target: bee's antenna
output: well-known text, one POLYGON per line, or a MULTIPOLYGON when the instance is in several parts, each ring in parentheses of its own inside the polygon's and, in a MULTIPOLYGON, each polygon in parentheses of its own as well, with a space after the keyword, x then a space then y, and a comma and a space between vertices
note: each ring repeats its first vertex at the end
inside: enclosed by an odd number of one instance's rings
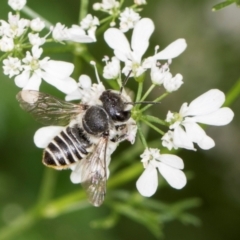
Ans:
POLYGON ((130 71, 124 80, 120 89, 120 96, 122 92, 124 87, 126 84, 132 72, 132 70, 130 70, 130 71))
POLYGON ((160 102, 147 101, 144 101, 140 102, 124 102, 124 104, 129 105, 143 104, 159 104, 160 102))

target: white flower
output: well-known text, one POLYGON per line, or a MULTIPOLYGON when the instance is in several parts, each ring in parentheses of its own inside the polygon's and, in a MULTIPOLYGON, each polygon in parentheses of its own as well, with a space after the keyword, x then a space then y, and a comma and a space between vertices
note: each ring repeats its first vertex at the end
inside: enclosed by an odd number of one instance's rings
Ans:
POLYGON ((52 32, 52 36, 55 41, 70 41, 84 43, 90 43, 95 41, 95 37, 93 38, 87 35, 84 29, 77 25, 72 25, 72 27, 70 28, 68 28, 64 25, 60 23, 57 23, 56 26, 51 28, 52 32))
POLYGON ((30 44, 34 46, 35 45, 39 46, 44 44, 46 40, 45 38, 41 38, 39 37, 39 33, 34 33, 36 34, 32 33, 29 33, 28 36, 30 44))
POLYGON ((140 15, 134 11, 134 10, 130 8, 126 8, 120 15, 119 19, 120 21, 120 29, 122 32, 126 32, 130 29, 134 28, 134 27, 139 20, 140 20, 140 15))
POLYGON ((60 23, 57 23, 56 26, 52 27, 51 26, 52 36, 54 40, 59 41, 69 40, 70 38, 68 31, 68 28, 64 25, 60 23))
POLYGON ((26 4, 26 0, 8 0, 8 4, 13 10, 18 11, 22 9, 26 4))
POLYGON ((141 67, 141 60, 143 55, 147 49, 149 44, 149 39, 154 29, 154 25, 151 19, 147 18, 144 18, 138 21, 133 30, 131 42, 131 49, 127 39, 123 33, 119 29, 115 28, 111 28, 107 30, 104 34, 104 38, 107 43, 114 51, 115 56, 121 61, 125 63, 125 67, 122 72, 126 75, 132 70, 132 75, 137 77, 142 74, 145 70, 141 67))
POLYGON ((224 93, 217 89, 212 89, 201 95, 190 103, 188 107, 186 102, 181 107, 179 113, 168 113, 166 121, 170 123, 170 128, 173 132, 173 145, 180 148, 184 148, 192 150, 195 150, 193 143, 195 143, 201 148, 206 150, 211 148, 215 146, 214 140, 208 136, 207 136, 205 132, 197 123, 201 123, 211 125, 220 126, 225 125, 232 121, 234 114, 230 108, 226 107, 220 108, 225 101, 225 97, 224 93))
POLYGON ((99 25, 99 21, 97 17, 90 15, 92 14, 87 14, 87 16, 83 19, 82 20, 80 23, 80 25, 84 30, 88 30, 92 28, 94 28, 99 25))
POLYGON ((164 134, 165 135, 161 138, 162 142, 162 145, 167 148, 168 148, 169 152, 170 151, 174 148, 174 149, 178 149, 178 147, 174 145, 173 138, 173 131, 169 130, 168 132, 164 134))
POLYGON ((80 23, 81 28, 87 31, 88 32, 88 36, 95 40, 96 41, 95 33, 98 25, 100 24, 98 18, 94 16, 90 15, 92 14, 87 14, 87 15, 80 23))
POLYGON ((149 45, 149 39, 154 29, 154 25, 151 19, 147 18, 143 18, 137 22, 133 30, 131 42, 131 49, 127 39, 123 33, 119 30, 115 28, 111 28, 106 31, 104 35, 105 40, 107 43, 114 51, 115 56, 121 61, 125 63, 125 66, 122 71, 126 76, 131 70, 132 72, 131 76, 139 77, 144 71, 156 64, 157 60, 169 60, 178 56, 185 50, 187 45, 185 39, 179 39, 175 41, 169 45, 159 53, 155 53, 153 56, 149 57, 142 62, 142 56, 146 51, 149 45))
POLYGON ((9 75, 10 78, 14 76, 14 75, 18 75, 22 69, 21 62, 18 58, 11 57, 7 57, 9 58, 3 60, 4 67, 3 65, 4 73, 5 75, 9 75))
POLYGON ((3 52, 9 52, 13 50, 14 48, 14 43, 13 39, 6 36, 3 36, 0 40, 0 50, 3 52))
POLYGON ((185 39, 177 39, 166 47, 166 48, 161 51, 157 53, 157 52, 152 56, 144 60, 143 65, 144 68, 150 68, 155 64, 156 66, 156 61, 159 60, 170 60, 177 57, 183 52, 184 52, 187 46, 185 39))
POLYGON ((84 43, 89 43, 94 42, 96 41, 95 34, 95 30, 93 31, 89 30, 88 35, 86 34, 85 30, 81 27, 77 25, 72 25, 72 27, 68 29, 69 39, 66 39, 66 40, 75 42, 84 43))
POLYGON ((111 10, 114 9, 118 8, 119 6, 119 2, 115 0, 102 0, 102 3, 97 3, 93 4, 93 9, 96 10, 101 10, 109 12, 110 14, 112 13, 111 10))
POLYGON ((24 64, 22 66, 24 70, 21 74, 15 77, 15 82, 18 87, 25 89, 35 90, 39 90, 40 85, 43 78, 47 83, 52 85, 61 91, 67 94, 73 91, 77 88, 77 83, 73 79, 69 77, 72 72, 74 67, 73 64, 61 61, 57 61, 51 60, 47 57, 41 60, 39 60, 43 50, 37 46, 33 46, 31 53, 29 52, 26 53, 26 57, 22 60, 24 64))
POLYGON ((106 62, 106 65, 103 70, 103 77, 106 79, 117 79, 119 77, 120 71, 121 70, 120 67, 120 62, 116 57, 112 57, 112 61, 109 62, 109 58, 107 57, 106 57, 102 60, 106 62))
POLYGON ((163 82, 163 84, 164 88, 168 91, 166 92, 172 92, 178 90, 183 83, 182 79, 183 79, 182 75, 180 74, 176 74, 175 77, 172 77, 172 74, 170 74, 167 79, 166 77, 163 82))
POLYGON ((45 24, 40 18, 36 18, 32 20, 31 19, 30 26, 30 27, 33 31, 38 32, 42 31, 44 29, 45 25, 45 24))
POLYGON ((101 105, 101 101, 99 99, 105 88, 101 82, 97 84, 92 84, 91 81, 90 77, 86 75, 81 75, 79 78, 78 88, 68 94, 65 98, 67 101, 74 100, 80 100, 81 98, 81 102, 84 104, 92 105, 99 104, 101 105))
POLYGON ((171 79, 172 75, 169 71, 169 65, 167 64, 165 64, 160 67, 157 66, 157 64, 153 64, 151 68, 151 72, 150 73, 151 79, 153 84, 160 85, 165 81, 171 79))
POLYGON ((159 149, 148 148, 144 152, 140 157, 142 158, 143 165, 145 169, 144 171, 137 181, 136 186, 141 195, 148 197, 152 196, 156 192, 158 184, 158 171, 163 176, 170 186, 176 189, 182 189, 186 184, 186 178, 185 174, 180 170, 184 168, 184 164, 181 158, 175 155, 169 154, 160 154, 159 149))
POLYGON ((146 4, 146 0, 134 0, 134 3, 137 5, 142 5, 146 4))
POLYGON ((9 11, 8 18, 8 22, 4 21, 5 20, 0 20, 1 25, 1 29, 2 35, 4 35, 10 38, 14 38, 19 37, 24 33, 29 25, 29 23, 30 21, 26 19, 20 19, 20 15, 18 14, 14 15, 10 12, 9 11))

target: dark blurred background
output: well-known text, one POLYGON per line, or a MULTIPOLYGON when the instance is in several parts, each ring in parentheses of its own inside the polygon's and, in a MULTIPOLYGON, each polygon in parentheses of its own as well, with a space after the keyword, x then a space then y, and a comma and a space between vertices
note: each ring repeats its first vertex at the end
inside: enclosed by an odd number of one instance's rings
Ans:
MULTIPOLYGON (((204 92, 212 88, 218 88, 226 93, 240 77, 240 9, 233 5, 217 12, 211 12, 211 7, 220 1, 198 0, 193 1, 189 0, 147 0, 148 4, 141 13, 141 17, 151 17, 155 23, 156 29, 151 39, 151 51, 154 52, 154 46, 158 44, 163 48, 178 38, 185 38, 188 44, 188 48, 180 57, 173 61, 171 68, 172 74, 181 73, 184 77, 184 83, 180 90, 172 95, 161 104, 161 112, 165 115, 168 110, 177 111, 183 102, 189 102, 204 92)), ((202 201, 201 207, 190 211, 201 219, 201 225, 197 227, 180 223, 176 221, 166 224, 163 229, 166 240, 238 240, 240 236, 240 131, 240 103, 239 98, 231 107, 235 113, 235 117, 231 125, 220 127, 209 127, 206 132, 216 141, 216 147, 208 151, 201 151, 193 152, 183 151, 179 154, 184 159, 186 171, 191 171, 194 175, 183 190, 177 191, 169 187, 163 189, 156 194, 155 199, 167 202, 172 202, 191 197, 199 197, 202 201)), ((36 201, 44 169, 41 161, 42 151, 36 148, 33 142, 33 133, 41 126, 20 109, 14 95, 20 90, 14 84, 13 79, 9 79, 1 74, 0 89, 0 216, 0 226, 8 225, 13 218, 29 209, 36 201)), ((16 239, 21 240, 40 240, 53 239, 66 240, 81 239, 85 240, 98 239, 116 240, 147 239, 156 239, 147 229, 126 218, 122 217, 120 222, 114 227, 108 230, 99 230, 93 229, 88 225, 93 219, 104 217, 109 211, 104 206, 100 208, 92 208, 67 214, 54 219, 42 220, 25 232, 21 233, 16 239)), ((79 0, 44 0, 38 1, 28 0, 28 5, 51 22, 55 23, 59 22, 64 23, 68 26, 78 21, 79 0)), ((75 190, 79 187, 69 182, 69 171, 57 172, 57 187, 53 196, 57 197, 75 190)), ((103 55, 110 55, 111 51, 106 48, 106 54, 102 49, 98 49, 96 44, 92 48, 96 57, 100 62, 103 55)), ((6 1, 1 1, 0 19, 7 19, 7 14, 10 10, 6 1)), ((54 59, 63 60, 61 55, 55 54, 54 59)), ((128 0, 128 6, 133 2, 128 0)), ((82 73, 90 74, 87 70, 82 73)), ((90 0, 90 7, 94 2, 90 0)), ((134 181, 130 187, 134 188, 134 181)))

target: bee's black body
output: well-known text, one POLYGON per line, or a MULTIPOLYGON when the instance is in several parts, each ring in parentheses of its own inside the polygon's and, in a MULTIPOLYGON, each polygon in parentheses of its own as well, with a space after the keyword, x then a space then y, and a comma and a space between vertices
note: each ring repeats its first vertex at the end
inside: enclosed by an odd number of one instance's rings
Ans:
POLYGON ((130 109, 126 107, 126 102, 121 93, 110 90, 103 91, 97 100, 98 104, 92 105, 88 105, 87 103, 75 104, 63 101, 41 92, 26 90, 18 93, 17 98, 22 108, 32 114, 36 119, 44 124, 49 125, 64 126, 60 132, 54 136, 45 149, 43 156, 43 161, 44 165, 57 169, 63 169, 68 168, 77 169, 83 186, 86 190, 90 201, 94 206, 98 206, 102 204, 106 192, 107 170, 110 160, 110 156, 117 146, 118 142, 125 140, 127 136, 128 128, 127 123, 131 115, 130 109))

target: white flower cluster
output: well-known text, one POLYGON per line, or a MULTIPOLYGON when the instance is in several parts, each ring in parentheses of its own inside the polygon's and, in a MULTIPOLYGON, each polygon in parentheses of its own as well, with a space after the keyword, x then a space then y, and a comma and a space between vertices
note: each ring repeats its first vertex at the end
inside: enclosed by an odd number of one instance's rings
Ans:
MULTIPOLYGON (((89 14, 80 22, 80 25, 74 25, 70 28, 66 28, 63 24, 57 23, 55 27, 52 27, 50 33, 42 37, 39 34, 45 29, 45 22, 38 18, 30 20, 21 18, 19 12, 15 14, 10 12, 8 15, 8 21, 0 20, 0 51, 4 52, 3 69, 4 74, 11 78, 14 77, 15 83, 17 86, 24 89, 39 90, 42 80, 44 80, 66 94, 69 94, 78 88, 76 81, 70 77, 73 71, 74 67, 72 63, 52 60, 48 57, 41 58, 43 51, 42 46, 48 41, 71 41, 75 42, 88 43, 96 41, 95 33, 96 29, 99 24, 99 20, 95 17, 89 14), (47 38, 52 32, 52 38, 47 39, 47 38), (25 54, 24 58, 21 54, 25 54)), ((22 9, 26 4, 26 0, 9 0, 8 3, 13 10, 18 11, 22 9)))
MULTIPOLYGON (((93 5, 93 9, 97 11, 102 11, 107 13, 110 15, 118 17, 119 21, 119 27, 122 32, 126 32, 134 27, 141 17, 140 16, 134 8, 126 7, 122 12, 121 9, 122 4, 119 3, 119 1, 113 0, 102 0, 102 3, 96 3, 93 5)), ((146 4, 146 0, 137 0, 139 1, 134 1, 136 5, 141 5, 146 4)), ((115 22, 111 22, 110 26, 115 26, 116 24, 115 22)))
POLYGON ((18 11, 22 9, 26 4, 26 0, 8 0, 8 3, 11 8, 16 11, 18 11))
MULTIPOLYGON (((105 41, 114 51, 114 56, 111 62, 106 61, 106 65, 104 69, 104 77, 107 79, 117 79, 120 73, 119 61, 125 63, 121 73, 128 75, 131 71, 131 76, 137 78, 150 68, 150 77, 154 85, 162 85, 168 93, 178 90, 183 83, 181 74, 172 75, 169 68, 173 58, 177 57, 185 50, 187 46, 184 39, 178 39, 158 53, 158 45, 155 49, 155 54, 144 59, 142 58, 149 45, 149 39, 154 29, 154 25, 151 19, 147 18, 142 18, 134 26, 130 45, 122 30, 115 28, 108 29, 104 34, 105 41), (162 64, 158 60, 168 60, 162 64)), ((227 124, 232 121, 234 115, 231 109, 227 108, 220 108, 225 101, 225 97, 223 93, 216 88, 207 92, 191 102, 189 106, 185 103, 182 106, 179 113, 168 113, 166 121, 169 125, 170 130, 162 137, 162 144, 170 150, 174 149, 183 148, 191 150, 196 150, 193 144, 196 143, 201 149, 210 149, 215 145, 214 142, 197 123, 201 123, 218 126, 227 124)), ((172 187, 179 189, 185 186, 186 182, 186 178, 182 170, 184 166, 182 161, 178 156, 166 154, 160 155, 159 150, 155 149, 147 148, 141 156, 145 170, 137 182, 137 188, 143 196, 150 196, 155 193, 158 184, 156 168, 172 187)))
POLYGON ((226 107, 221 108, 221 107, 225 100, 225 96, 224 93, 217 89, 212 89, 203 94, 191 102, 188 107, 187 103, 183 103, 180 109, 179 113, 173 113, 169 111, 167 115, 166 121, 170 124, 170 129, 162 138, 163 142, 163 146, 167 147, 170 151, 173 148, 183 148, 191 150, 197 150, 193 147, 195 142, 201 149, 207 150, 215 146, 214 140, 208 136, 207 136, 205 132, 197 123, 201 123, 210 125, 219 126, 225 125, 231 122, 233 118, 234 114, 230 108, 226 107))
MULTIPOLYGON (((123 62, 125 66, 123 67, 122 72, 127 76, 131 70, 131 76, 138 77, 142 74, 149 69, 151 70, 151 79, 154 85, 158 85, 162 84, 168 92, 176 91, 183 84, 182 80, 183 78, 181 74, 178 74, 174 76, 170 73, 169 66, 172 59, 180 55, 186 48, 186 41, 183 39, 179 39, 175 41, 168 46, 160 52, 155 52, 155 54, 142 60, 142 58, 147 49, 149 45, 149 39, 152 34, 154 30, 154 25, 151 19, 147 18, 143 18, 137 22, 133 30, 131 42, 131 46, 122 31, 116 28, 111 28, 107 30, 104 34, 104 38, 107 43, 114 51, 115 56, 119 61, 123 62), (168 62, 162 65, 157 60, 167 60, 168 62)), ((119 65, 118 61, 114 61, 111 65, 112 69, 116 69, 111 71, 111 76, 119 76, 119 65)), ((108 63, 104 69, 104 72, 109 72, 109 68, 108 63)), ((109 80, 108 74, 107 73, 104 77, 109 80)))
POLYGON ((118 1, 114 0, 102 0, 102 3, 94 3, 93 5, 93 9, 97 11, 101 10, 102 11, 106 12, 110 14, 113 14, 115 10, 116 10, 120 7, 120 3, 118 1))
POLYGON ((56 26, 55 26, 51 28, 52 32, 52 36, 55 41, 59 41, 60 42, 65 41, 69 41, 83 43, 88 43, 95 42, 96 38, 95 34, 98 24, 99 26, 99 21, 97 17, 95 17, 90 14, 88 14, 80 23, 80 25, 74 25, 73 24, 71 28, 68 28, 64 25, 60 23, 57 23, 56 26))
POLYGON ((160 154, 159 150, 150 148, 144 151, 144 153, 140 156, 142 159, 143 165, 145 169, 143 173, 138 180, 136 184, 138 190, 143 196, 150 197, 156 192, 158 184, 157 169, 159 172, 173 188, 180 189, 184 187, 186 183, 186 178, 185 174, 181 171, 184 167, 184 164, 181 158, 175 155, 169 154, 160 154))

